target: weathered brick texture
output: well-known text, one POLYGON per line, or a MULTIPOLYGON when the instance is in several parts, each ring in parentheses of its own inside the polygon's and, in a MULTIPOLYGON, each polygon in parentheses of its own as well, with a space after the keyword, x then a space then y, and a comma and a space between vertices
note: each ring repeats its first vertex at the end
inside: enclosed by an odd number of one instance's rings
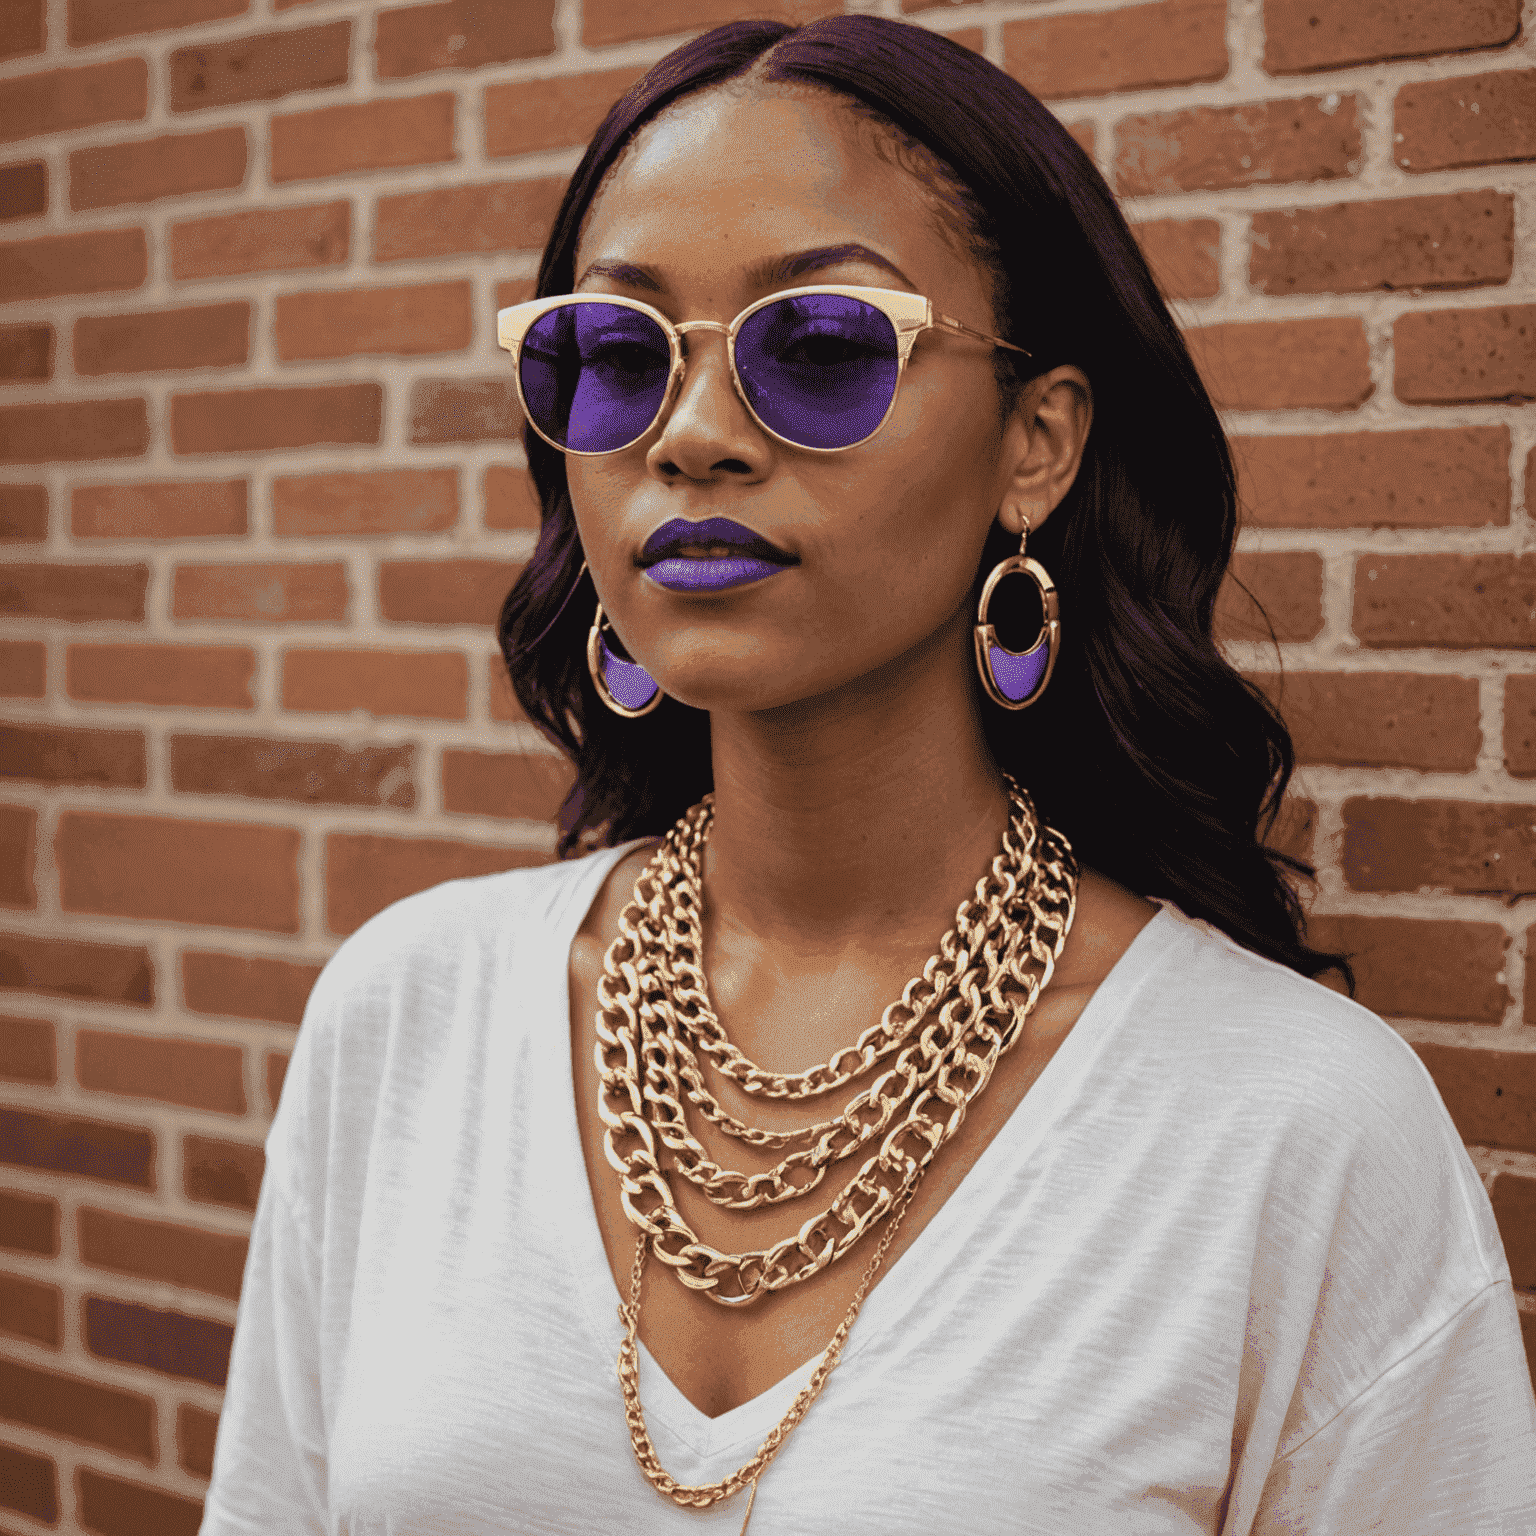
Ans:
MULTIPOLYGON (((507 682, 493 626, 542 522, 508 358, 494 344, 495 309, 527 300, 569 174, 612 104, 679 40, 747 15, 801 22, 843 9, 844 0, 386 0, 369 7, 289 0, 0 0, 0 1147, 0 1247, 22 1256, 0 1272, 0 1393, 18 1442, 0 1446, 0 1500, 12 1524, 70 1535, 197 1532, 266 1136, 310 990, 337 944, 386 904, 438 881, 548 861, 571 772, 525 717, 507 682)), ((1419 1049, 1490 1187, 1536 1360, 1536 737, 1536 23, 1519 0, 845 0, 946 34, 1033 88, 1107 177, 1232 441, 1240 517, 1237 553, 1213 615, 1217 643, 1288 722, 1299 766, 1269 843, 1320 868, 1308 904, 1314 944, 1352 955, 1360 998, 1419 1049)))

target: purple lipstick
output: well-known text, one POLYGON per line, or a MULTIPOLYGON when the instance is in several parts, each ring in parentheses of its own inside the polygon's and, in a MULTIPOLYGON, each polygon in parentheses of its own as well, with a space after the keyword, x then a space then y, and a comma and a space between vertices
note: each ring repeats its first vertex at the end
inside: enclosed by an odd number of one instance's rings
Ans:
POLYGON ((717 591, 755 582, 798 563, 798 559, 747 527, 718 515, 696 522, 672 518, 649 536, 637 562, 658 585, 676 591, 717 591))

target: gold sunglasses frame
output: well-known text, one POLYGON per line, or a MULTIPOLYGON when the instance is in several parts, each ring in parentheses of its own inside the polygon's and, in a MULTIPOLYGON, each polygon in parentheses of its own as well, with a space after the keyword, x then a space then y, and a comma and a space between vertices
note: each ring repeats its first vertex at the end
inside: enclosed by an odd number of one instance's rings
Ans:
POLYGON ((497 311, 497 344, 512 354, 514 379, 525 419, 539 436, 557 451, 581 457, 598 457, 627 450, 647 437, 672 405, 684 376, 686 362, 681 339, 691 331, 714 331, 725 335, 732 382, 739 397, 754 421, 775 440, 808 453, 836 453, 860 446, 878 434, 892 413, 909 357, 918 336, 931 329, 947 330, 1031 356, 1030 351, 998 337, 976 331, 951 317, 935 312, 929 298, 904 291, 851 285, 815 285, 776 291, 747 307, 728 325, 718 321, 698 320, 674 323, 653 306, 627 297, 602 293, 556 295, 527 301, 497 311), (735 342, 741 326, 758 311, 782 300, 811 295, 849 296, 880 311, 894 327, 898 352, 898 371, 889 406, 873 430, 855 443, 822 449, 798 443, 773 430, 755 411, 744 389, 736 365, 735 342), (617 448, 598 451, 573 450, 556 442, 534 422, 522 389, 520 365, 521 347, 530 327, 547 312, 565 304, 603 303, 633 309, 658 323, 667 338, 671 360, 667 386, 658 410, 642 432, 617 448))

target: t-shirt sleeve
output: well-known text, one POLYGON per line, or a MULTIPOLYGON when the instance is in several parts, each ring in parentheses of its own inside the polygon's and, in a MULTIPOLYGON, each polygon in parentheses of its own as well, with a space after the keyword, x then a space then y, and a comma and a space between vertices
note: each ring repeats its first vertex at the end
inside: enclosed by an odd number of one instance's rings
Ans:
POLYGON ((1441 1328, 1395 1364, 1326 1423, 1274 1464, 1252 1526, 1252 1536, 1510 1536, 1536 1532, 1536 1411, 1522 1346, 1517 1311, 1508 1280, 1489 1284, 1441 1328))
POLYGON ((327 1444, 320 1391, 319 1258, 271 1168, 261 1188, 253 1224, 210 1486, 198 1536, 325 1536, 327 1444))

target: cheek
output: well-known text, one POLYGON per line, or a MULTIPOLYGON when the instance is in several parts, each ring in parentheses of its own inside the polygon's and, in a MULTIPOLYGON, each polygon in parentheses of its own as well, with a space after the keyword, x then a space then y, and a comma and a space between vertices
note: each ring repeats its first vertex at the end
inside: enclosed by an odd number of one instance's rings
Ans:
POLYGON ((904 381, 895 412, 870 447, 874 449, 847 488, 853 501, 864 510, 870 536, 877 534, 883 547, 932 573, 957 561, 963 565, 974 533, 981 536, 998 509, 994 503, 1000 441, 994 390, 972 387, 969 377, 961 383, 950 369, 947 377, 937 373, 904 381))

